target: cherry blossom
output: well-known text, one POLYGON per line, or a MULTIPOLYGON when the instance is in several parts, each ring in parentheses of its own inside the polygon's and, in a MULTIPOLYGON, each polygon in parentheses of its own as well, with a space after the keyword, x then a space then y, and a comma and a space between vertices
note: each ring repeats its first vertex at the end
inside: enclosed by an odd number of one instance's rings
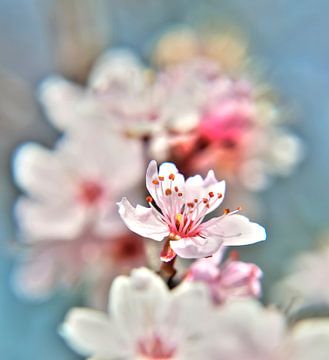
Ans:
POLYGON ((74 351, 90 359, 114 360, 119 358, 125 360, 131 359, 146 360, 162 359, 171 360, 201 360, 205 359, 216 360, 235 360, 239 359, 252 360, 325 360, 328 353, 329 343, 329 321, 325 319, 307 319, 288 327, 287 321, 281 312, 273 308, 267 308, 254 301, 248 300, 231 301, 217 307, 212 305, 207 291, 201 284, 185 283, 170 291, 161 278, 145 268, 133 270, 130 277, 122 276, 116 278, 110 291, 108 315, 91 309, 76 308, 69 312, 61 329, 61 334, 74 351))
POLYGON ((231 299, 238 298, 259 297, 261 293, 260 279, 262 275, 261 269, 254 264, 242 262, 237 260, 235 252, 232 252, 226 261, 222 261, 222 255, 223 251, 221 251, 209 258, 199 259, 193 263, 189 269, 185 278, 185 281, 200 282, 205 283, 208 287, 214 303, 219 304, 231 299))
POLYGON ((164 163, 158 168, 156 161, 151 161, 146 171, 146 185, 150 194, 147 198, 150 208, 138 205, 135 209, 125 197, 119 204, 119 213, 129 229, 142 236, 158 241, 166 240, 162 260, 169 261, 177 255, 184 258, 200 258, 212 255, 223 246, 251 244, 266 239, 266 234, 264 228, 257 224, 251 222, 245 217, 234 212, 225 211, 223 215, 204 222, 205 216, 217 209, 223 199, 225 191, 225 182, 216 180, 213 171, 209 171, 205 179, 198 175, 189 178, 185 180, 183 175, 179 173, 174 163, 164 163))
POLYGON ((62 328, 61 333, 71 347, 81 354, 89 358, 97 358, 105 360, 126 359, 152 360, 157 359, 218 359, 213 349, 215 344, 214 323, 215 312, 211 305, 204 288, 199 285, 178 287, 171 291, 167 287, 161 278, 146 268, 134 269, 130 277, 120 276, 114 281, 110 291, 109 300, 109 315, 91 310, 79 308, 70 311, 62 328))
POLYGON ((16 153, 14 160, 14 177, 17 184, 26 194, 19 199, 15 208, 15 212, 18 223, 25 237, 32 239, 68 240, 83 234, 87 229, 98 235, 108 235, 123 230, 117 215, 115 203, 122 193, 129 191, 140 181, 143 167, 141 149, 140 144, 103 133, 95 127, 82 127, 78 133, 65 136, 57 142, 54 150, 47 149, 40 145, 33 143, 28 143, 20 147, 16 153), (129 162, 130 166, 125 165, 129 162))

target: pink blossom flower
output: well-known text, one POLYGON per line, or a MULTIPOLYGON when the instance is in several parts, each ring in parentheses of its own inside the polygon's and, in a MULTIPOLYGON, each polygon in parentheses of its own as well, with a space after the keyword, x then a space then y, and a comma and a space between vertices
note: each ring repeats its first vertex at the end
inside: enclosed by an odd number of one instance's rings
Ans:
POLYGON ((209 258, 199 259, 193 263, 188 271, 185 281, 202 282, 208 286, 213 301, 217 304, 225 302, 227 299, 240 298, 259 297, 261 293, 260 279, 262 275, 262 271, 255 264, 242 262, 235 259, 235 253, 232 252, 229 258, 224 262, 222 262, 222 255, 216 254, 209 258))
POLYGON ((185 180, 183 175, 179 173, 175 165, 171 163, 163 163, 158 170, 156 161, 151 161, 146 172, 146 185, 150 195, 147 200, 151 206, 147 208, 138 204, 135 209, 125 197, 119 204, 119 213, 129 229, 140 235, 158 241, 166 240, 165 251, 162 255, 162 260, 169 261, 178 255, 184 258, 200 258, 212 255, 223 246, 251 244, 266 239, 266 234, 264 228, 257 224, 251 222, 245 217, 234 212, 226 212, 222 216, 203 222, 205 216, 217 209, 223 200, 225 189, 225 182, 216 180, 213 171, 209 171, 205 179, 198 175, 185 180))

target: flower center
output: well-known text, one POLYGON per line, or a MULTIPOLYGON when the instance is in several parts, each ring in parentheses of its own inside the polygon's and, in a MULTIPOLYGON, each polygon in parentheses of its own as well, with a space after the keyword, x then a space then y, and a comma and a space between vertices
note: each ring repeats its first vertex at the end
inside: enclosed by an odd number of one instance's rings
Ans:
POLYGON ((89 206, 93 205, 99 201, 103 195, 104 193, 104 189, 99 183, 95 181, 85 180, 80 185, 79 194, 79 198, 81 202, 85 205, 89 206))
POLYGON ((181 238, 199 235, 198 234, 198 228, 210 208, 215 206, 216 202, 224 196, 220 193, 215 193, 211 191, 202 198, 195 198, 191 201, 186 201, 185 195, 184 193, 175 182, 175 174, 171 174, 166 178, 163 176, 159 176, 151 181, 155 189, 155 200, 150 196, 146 197, 147 202, 152 206, 153 200, 157 204, 161 211, 162 219, 168 224, 170 232, 169 237, 172 240, 178 240, 181 238))
POLYGON ((138 343, 138 352, 141 358, 147 360, 174 360, 174 355, 176 350, 174 346, 166 343, 158 335, 154 335, 143 339, 138 343))

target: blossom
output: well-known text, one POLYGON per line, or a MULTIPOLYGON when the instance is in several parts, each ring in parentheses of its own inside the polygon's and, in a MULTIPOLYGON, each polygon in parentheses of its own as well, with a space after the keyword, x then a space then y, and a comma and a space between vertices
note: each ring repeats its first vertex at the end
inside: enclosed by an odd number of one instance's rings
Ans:
POLYGON ((70 346, 78 352, 86 357, 105 360, 124 359, 154 359, 217 359, 217 355, 212 351, 216 340, 212 320, 215 314, 203 287, 197 286, 179 286, 171 292, 161 278, 146 268, 132 270, 131 277, 120 276, 115 279, 110 290, 108 315, 92 310, 78 308, 70 311, 61 330, 61 333, 70 346))
POLYGON ((52 150, 34 143, 28 143, 19 148, 15 154, 13 170, 16 183, 24 192, 15 205, 15 214, 23 247, 21 257, 13 276, 13 283, 16 293, 34 300, 41 300, 47 298, 58 288, 70 288, 81 283, 98 288, 94 292, 99 294, 98 289, 108 285, 113 277, 121 270, 144 263, 144 251, 140 238, 128 233, 116 211, 116 201, 121 198, 122 194, 133 190, 141 178, 142 160, 140 144, 107 134, 92 126, 80 126, 80 132, 67 134, 60 139, 52 150), (131 252, 131 265, 125 260, 127 252, 131 252), (130 167, 125 165, 131 161, 130 167))
POLYGON ((120 133, 125 132, 138 136, 153 130, 156 125, 153 121, 156 103, 152 90, 152 83, 148 72, 134 53, 126 48, 116 48, 107 51, 97 60, 91 71, 86 87, 75 84, 57 75, 51 76, 42 83, 39 93, 39 98, 51 123, 57 128, 63 131, 73 131, 86 123, 91 123, 103 129, 120 133))
POLYGON ((272 292, 272 297, 275 302, 290 308, 290 310, 297 310, 304 307, 314 307, 318 306, 329 305, 329 289, 326 285, 329 274, 329 246, 327 245, 313 252, 306 252, 295 259, 292 263, 290 270, 286 276, 277 283, 272 292))
POLYGON ((216 360, 235 360, 239 359, 254 360, 299 360, 326 359, 329 345, 329 321, 325 319, 307 319, 289 327, 283 314, 274 308, 267 308, 255 301, 249 300, 230 301, 216 308, 211 304, 209 294, 201 284, 185 283, 170 291, 161 278, 146 268, 134 269, 130 277, 120 276, 113 283, 109 297, 108 315, 92 310, 80 308, 73 309, 69 312, 61 329, 61 334, 73 349, 87 358, 104 360, 125 359, 152 360, 156 359, 177 360, 201 360, 205 359, 216 360))
POLYGON ((122 193, 130 190, 138 183, 141 177, 142 159, 140 144, 130 141, 124 141, 117 137, 102 133, 93 127, 81 127, 80 132, 65 136, 57 142, 54 150, 49 150, 40 145, 33 143, 28 143, 19 148, 15 155, 13 168, 15 181, 26 194, 19 199, 15 208, 15 212, 18 223, 25 237, 33 239, 69 240, 82 234, 87 230, 99 235, 104 234, 113 234, 122 228, 115 207, 115 203, 122 193))
POLYGON ((219 307, 217 315, 218 326, 216 330, 217 335, 216 348, 219 360, 234 360, 238 359, 253 360, 308 360, 317 359, 326 360, 329 349, 329 321, 326 319, 307 319, 299 322, 289 327, 283 314, 272 308, 266 308, 254 301, 233 301, 219 307))
POLYGON ((130 230, 142 236, 158 241, 166 239, 165 251, 162 255, 162 261, 169 261, 178 255, 184 258, 198 258, 210 256, 219 250, 221 246, 240 245, 251 244, 260 241, 265 240, 266 236, 264 228, 257 224, 251 222, 244 216, 228 211, 222 216, 203 222, 206 215, 217 209, 223 200, 225 189, 225 182, 216 180, 213 171, 209 171, 205 179, 198 175, 189 178, 185 180, 183 175, 179 173, 174 163, 163 163, 158 170, 156 161, 151 161, 146 171, 146 186, 150 194, 147 198, 150 207, 141 206, 133 207, 125 197, 118 203, 120 215, 130 230))
POLYGON ((82 286, 87 289, 87 301, 98 308, 105 309, 104 301, 107 297, 108 287, 115 276, 137 266, 145 264, 145 253, 143 240, 135 234, 129 233, 124 233, 117 236, 103 237, 95 237, 90 234, 68 241, 41 241, 35 242, 22 252, 21 258, 17 263, 11 278, 13 289, 18 296, 31 301, 41 302, 48 299, 59 289, 76 289, 82 286))
POLYGON ((236 254, 232 252, 227 260, 223 262, 222 259, 222 252, 215 254, 209 258, 199 259, 191 265, 184 280, 186 281, 199 282, 205 283, 208 287, 214 303, 219 304, 224 302, 229 299, 255 297, 259 297, 261 293, 260 279, 262 275, 261 269, 254 264, 239 261, 235 258, 236 254))

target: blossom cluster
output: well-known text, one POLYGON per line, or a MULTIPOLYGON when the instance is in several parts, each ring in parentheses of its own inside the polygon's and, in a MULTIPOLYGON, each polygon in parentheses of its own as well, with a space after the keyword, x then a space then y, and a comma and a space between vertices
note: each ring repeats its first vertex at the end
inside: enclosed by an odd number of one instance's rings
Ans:
POLYGON ((16 293, 37 301, 48 299, 58 289, 83 290, 92 309, 75 308, 69 312, 59 331, 70 347, 87 358, 107 360, 122 359, 155 360, 213 359, 230 360, 244 359, 295 360, 324 359, 321 354, 328 354, 329 324, 327 320, 308 319, 293 323, 278 309, 261 305, 263 271, 255 263, 243 261, 233 247, 251 245, 264 241, 267 236, 265 228, 241 214, 242 208, 232 204, 225 194, 242 189, 250 194, 266 188, 276 175, 289 175, 302 158, 302 141, 286 129, 281 111, 266 87, 257 83, 246 71, 246 50, 242 43, 226 37, 199 36, 190 29, 181 28, 160 38, 153 51, 151 65, 147 66, 129 49, 110 49, 97 60, 84 87, 57 75, 51 76, 42 83, 38 95, 47 119, 61 134, 51 148, 35 143, 24 144, 17 149, 13 161, 13 178, 21 193, 15 204, 14 212, 18 227, 17 235, 21 241, 21 260, 13 273, 12 282, 16 293), (157 244, 155 254, 149 251, 152 242, 157 244), (97 310, 105 308, 109 297, 108 314, 97 310), (226 57, 228 45, 231 57, 226 57))

